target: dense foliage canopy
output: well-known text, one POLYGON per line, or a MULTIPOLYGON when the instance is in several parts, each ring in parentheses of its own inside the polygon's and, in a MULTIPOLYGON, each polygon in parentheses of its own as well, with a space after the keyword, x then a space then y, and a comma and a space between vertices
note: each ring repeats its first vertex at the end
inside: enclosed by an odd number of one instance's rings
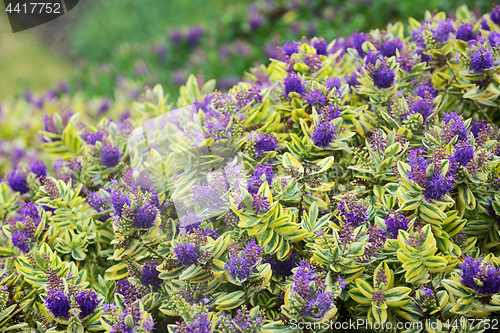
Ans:
POLYGON ((361 319, 395 328, 402 323, 417 323, 406 332, 443 332, 480 331, 500 325, 500 185, 499 112, 500 7, 478 18, 461 6, 453 19, 427 12, 423 22, 410 19, 407 36, 403 23, 389 24, 387 29, 355 34, 329 43, 321 37, 291 41, 279 48, 269 64, 252 68, 241 82, 225 92, 215 90, 215 81, 190 75, 176 102, 170 102, 161 85, 147 90, 132 103, 129 95, 115 101, 82 99, 61 92, 10 100, 1 107, 5 118, 21 112, 27 116, 13 124, 2 124, 4 139, 1 167, 8 171, 0 185, 0 218, 3 224, 0 253, 0 331, 63 332, 105 331, 110 332, 247 332, 332 331, 323 324, 361 319), (15 145, 16 128, 25 128, 20 137, 31 143, 28 153, 15 145), (107 112, 117 117, 94 121, 107 112), (32 157, 13 165, 25 153, 32 157), (130 110, 117 116, 129 102, 130 110))

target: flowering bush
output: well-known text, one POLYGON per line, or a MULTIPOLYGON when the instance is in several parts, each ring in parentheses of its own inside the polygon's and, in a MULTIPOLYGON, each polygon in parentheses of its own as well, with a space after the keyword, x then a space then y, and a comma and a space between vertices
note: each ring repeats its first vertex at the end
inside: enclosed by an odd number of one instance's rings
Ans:
POLYGON ((3 222, 1 256, 0 326, 16 331, 73 332, 97 331, 118 332, 274 332, 303 330, 293 325, 301 321, 305 331, 326 331, 324 324, 360 319, 393 327, 406 322, 421 324, 414 331, 479 331, 495 327, 495 321, 469 319, 498 319, 500 308, 500 221, 498 101, 499 91, 497 36, 500 31, 499 7, 478 19, 461 6, 454 21, 442 13, 426 14, 425 22, 410 21, 409 36, 405 37, 403 24, 389 25, 386 31, 377 30, 326 43, 322 38, 287 42, 268 66, 257 66, 246 75, 252 82, 241 82, 225 93, 214 90, 214 81, 201 82, 190 75, 176 103, 169 103, 161 86, 148 89, 134 105, 134 116, 122 122, 105 118, 94 124, 53 112, 45 121, 42 150, 58 157, 51 166, 39 160, 11 169, 0 186, 0 216, 3 222))

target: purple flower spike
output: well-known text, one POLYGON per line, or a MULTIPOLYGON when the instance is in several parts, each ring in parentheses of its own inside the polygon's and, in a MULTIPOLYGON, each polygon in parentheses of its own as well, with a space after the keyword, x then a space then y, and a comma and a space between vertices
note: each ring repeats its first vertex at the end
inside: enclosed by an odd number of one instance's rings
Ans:
POLYGON ((13 191, 16 191, 21 193, 22 194, 29 192, 29 188, 26 180, 23 175, 19 172, 17 171, 13 171, 7 175, 7 182, 13 191))
POLYGON ((395 75, 393 70, 385 67, 383 67, 373 73, 373 77, 374 85, 380 89, 385 89, 390 87, 394 84, 395 75))
POLYGON ((174 252, 180 264, 182 264, 187 267, 197 264, 199 255, 200 254, 198 248, 191 244, 182 244, 174 248, 174 252))
POLYGON ((30 169, 30 171, 34 173, 38 178, 42 176, 46 176, 47 174, 47 168, 45 164, 40 160, 36 160, 32 165, 30 169))
POLYGON ((111 146, 104 146, 102 150, 102 154, 101 161, 103 165, 109 168, 112 168, 116 166, 120 163, 121 155, 121 154, 117 147, 111 146))
POLYGON ((283 93, 287 99, 289 95, 292 92, 299 93, 297 94, 302 95, 304 93, 305 89, 302 83, 302 81, 300 77, 299 77, 295 74, 290 74, 285 78, 284 83, 284 88, 283 93))

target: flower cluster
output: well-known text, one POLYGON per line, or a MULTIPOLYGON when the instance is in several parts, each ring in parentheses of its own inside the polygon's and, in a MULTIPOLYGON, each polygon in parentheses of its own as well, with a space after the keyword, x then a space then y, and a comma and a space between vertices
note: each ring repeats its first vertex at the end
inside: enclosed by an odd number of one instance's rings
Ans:
POLYGON ((486 262, 483 263, 480 259, 475 259, 471 257, 467 257, 461 266, 462 280, 462 284, 476 291, 480 294, 490 295, 497 294, 500 290, 500 270, 494 267, 492 263, 486 262))
POLYGON ((323 318, 327 312, 331 311, 335 302, 332 294, 324 291, 325 287, 324 276, 308 264, 304 262, 302 262, 293 275, 293 284, 291 287, 291 293, 288 300, 291 309, 297 314, 298 318, 305 317, 310 317, 318 319, 323 318))
POLYGON ((252 241, 243 247, 236 245, 230 248, 229 253, 229 257, 228 262, 223 266, 226 270, 233 279, 239 281, 243 281, 247 280, 254 271, 256 267, 261 260, 260 256, 262 248, 254 242, 256 241, 252 241))

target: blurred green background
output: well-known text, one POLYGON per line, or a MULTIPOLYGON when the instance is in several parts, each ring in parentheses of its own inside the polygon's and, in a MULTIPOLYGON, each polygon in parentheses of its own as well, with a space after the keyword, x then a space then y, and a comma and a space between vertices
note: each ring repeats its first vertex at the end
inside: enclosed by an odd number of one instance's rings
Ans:
POLYGON ((132 97, 146 85, 161 83, 174 95, 188 75, 202 73, 208 78, 217 78, 221 90, 240 79, 244 71, 257 62, 266 62, 278 46, 290 39, 299 39, 303 36, 322 36, 329 42, 335 38, 352 34, 357 29, 364 31, 383 27, 388 23, 401 20, 406 23, 409 16, 422 20, 426 11, 443 10, 450 13, 462 3, 479 14, 489 11, 494 1, 415 0, 411 1, 383 0, 298 0, 291 1, 207 0, 176 1, 172 0, 81 0, 76 9, 60 18, 43 26, 15 34, 10 31, 5 12, 0 17, 0 98, 27 90, 38 92, 53 88, 60 81, 69 81, 71 93, 79 91, 89 96, 103 96, 116 97, 116 90, 121 89, 132 97), (181 41, 175 40, 176 32, 181 41))

